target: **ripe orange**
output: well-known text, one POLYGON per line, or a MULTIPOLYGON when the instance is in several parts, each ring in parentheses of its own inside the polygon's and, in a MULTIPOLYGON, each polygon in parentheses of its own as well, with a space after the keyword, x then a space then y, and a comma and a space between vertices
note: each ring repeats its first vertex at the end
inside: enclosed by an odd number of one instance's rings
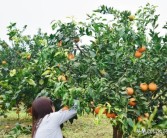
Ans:
POLYGON ((130 98, 129 101, 135 102, 137 100, 134 98, 130 98))
POLYGON ((140 58, 142 55, 142 53, 138 51, 135 52, 135 57, 138 58, 140 58))
POLYGON ((5 65, 7 63, 4 59, 4 61, 2 61, 2 64, 5 65))
POLYGON ((138 116, 137 118, 138 122, 142 122, 143 121, 143 117, 142 116, 138 116))
POLYGON ((70 53, 68 55, 68 59, 70 60, 74 59, 75 55, 74 57, 74 54, 70 53))
POLYGON ((74 42, 77 43, 80 41, 79 37, 75 37, 77 38, 74 38, 74 42))
POLYGON ((102 70, 100 70, 101 75, 104 75, 104 77, 107 73, 104 69, 102 70))
POLYGON ((31 107, 27 109, 27 113, 30 115, 32 115, 32 108, 31 107))
POLYGON ((116 114, 114 113, 106 113, 107 118, 115 118, 116 116, 116 114))
POLYGON ((64 75, 60 75, 59 77, 58 75, 58 81, 66 81, 67 80, 65 76, 64 75))
POLYGON ((144 46, 141 47, 137 50, 142 53, 142 52, 146 51, 146 47, 144 46))
POLYGON ((129 102, 130 107, 131 106, 135 106, 136 104, 136 102, 130 101, 129 102))
POLYGON ((57 64, 57 67, 60 68, 60 64, 57 64))
POLYGON ((93 101, 89 102, 93 105, 94 105, 94 102, 93 101))
POLYGON ((107 111, 105 107, 103 107, 103 111, 104 109, 103 114, 106 114, 107 111))
POLYGON ((136 104, 136 99, 134 98, 130 98, 129 101, 128 105, 129 104, 131 106, 135 106, 136 104))
POLYGON ((62 40, 60 40, 57 45, 59 46, 57 47, 61 47, 62 45, 62 40))
POLYGON ((131 15, 128 17, 130 21, 133 21, 135 18, 135 16, 133 15, 131 15))
POLYGON ((147 118, 149 118, 149 113, 144 113, 144 116, 147 118))
POLYGON ((68 106, 64 106, 62 109, 62 111, 69 110, 69 107, 68 106))
POLYGON ((29 61, 31 59, 31 55, 28 55, 27 58, 29 61))
POLYGON ((16 110, 16 114, 19 114, 21 112, 18 110, 16 110))
POLYGON ((105 108, 106 107, 96 107, 94 111, 97 115, 100 111, 100 110, 104 110, 103 113, 104 114, 107 112, 105 108))
POLYGON ((125 89, 127 90, 126 91, 128 95, 133 95, 134 93, 134 92, 133 88, 129 87, 125 89))
POLYGON ((100 107, 96 107, 94 111, 97 115, 98 114, 100 110, 100 107))
POLYGON ((3 98, 0 94, 0 100, 3 100, 3 98))
POLYGON ((152 82, 152 83, 149 84, 148 87, 150 91, 156 91, 158 87, 157 86, 156 84, 152 82))
POLYGON ((6 124, 5 128, 8 129, 11 127, 7 125, 6 124))
POLYGON ((140 87, 142 91, 147 91, 148 89, 148 85, 146 83, 142 83, 141 82, 140 87))

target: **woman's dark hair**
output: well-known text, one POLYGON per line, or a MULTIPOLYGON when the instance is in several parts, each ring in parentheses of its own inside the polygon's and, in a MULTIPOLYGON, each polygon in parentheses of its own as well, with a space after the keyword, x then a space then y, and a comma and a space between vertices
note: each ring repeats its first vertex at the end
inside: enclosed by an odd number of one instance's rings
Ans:
POLYGON ((37 128, 36 127, 37 124, 39 120, 43 118, 44 116, 53 112, 52 106, 53 108, 53 103, 49 98, 45 97, 40 97, 36 99, 35 99, 32 104, 32 138, 33 138, 33 137, 35 133, 37 128))

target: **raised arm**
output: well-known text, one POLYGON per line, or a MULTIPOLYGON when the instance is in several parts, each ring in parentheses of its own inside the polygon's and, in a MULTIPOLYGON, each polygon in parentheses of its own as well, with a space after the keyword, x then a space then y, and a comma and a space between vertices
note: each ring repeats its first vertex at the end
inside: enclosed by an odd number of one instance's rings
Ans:
POLYGON ((62 109, 58 111, 59 115, 59 121, 58 119, 59 124, 61 124, 70 119, 77 115, 77 110, 79 105, 79 101, 78 100, 74 100, 74 104, 73 107, 68 110, 62 110, 62 109))

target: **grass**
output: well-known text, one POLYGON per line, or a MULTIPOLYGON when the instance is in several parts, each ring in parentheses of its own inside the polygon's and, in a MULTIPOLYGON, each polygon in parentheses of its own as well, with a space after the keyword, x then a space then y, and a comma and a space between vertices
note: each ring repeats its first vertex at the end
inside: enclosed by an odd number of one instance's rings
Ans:
MULTIPOLYGON (((76 121, 75 119, 72 125, 70 122, 64 123, 63 131, 63 135, 67 138, 108 138, 112 138, 112 127, 110 123, 109 124, 109 119, 105 118, 102 118, 100 123, 98 124, 95 123, 95 118, 92 114, 90 115, 78 116, 78 118, 76 121)), ((7 135, 7 132, 11 132, 11 129, 14 128, 16 123, 20 123, 22 126, 26 126, 31 125, 31 117, 25 113, 23 112, 21 112, 18 120, 18 115, 13 111, 11 111, 7 113, 8 117, 6 118, 0 117, 0 138, 32 138, 31 137, 30 133, 29 135, 22 134, 18 136, 14 133, 18 133, 16 132, 15 132, 9 137, 9 135, 7 135)), ((162 135, 161 134, 153 136, 153 138, 167 138, 165 135, 162 135)), ((131 138, 133 137, 128 137, 131 138)))
MULTIPOLYGON (((13 128, 15 127, 16 123, 22 124, 24 126, 31 125, 31 119, 29 115, 23 112, 22 111, 19 115, 19 120, 18 118, 18 114, 17 114, 13 111, 11 111, 7 113, 7 118, 1 117, 0 118, 0 138, 7 138, 8 136, 6 135, 7 133, 8 132, 13 128)), ((25 137, 26 138, 30 138, 30 136, 24 136, 23 138, 25 137)), ((14 136, 12 137, 14 138, 14 136)))
MULTIPOLYGON (((96 124, 95 121, 95 117, 92 115, 85 115, 83 116, 79 116, 77 120, 74 120, 73 124, 69 123, 71 122, 64 123, 63 131, 63 135, 67 138, 87 138, 85 137, 94 138, 98 137, 101 138, 111 138, 112 136, 112 127, 107 118, 103 118, 100 123, 101 124, 96 124)), ((18 123, 22 124, 24 126, 31 125, 31 117, 29 116, 25 113, 21 112, 19 118, 21 119, 18 119, 18 115, 13 111, 9 111, 11 112, 7 113, 8 117, 6 118, 0 117, 0 138, 8 138, 7 132, 9 132, 14 126, 15 128, 15 124, 18 123), (6 128, 7 127, 9 128, 6 128)), ((30 135, 24 135, 22 134, 18 137, 21 138, 29 138, 32 136, 30 135)), ((14 138, 14 134, 13 137, 9 137, 12 138, 14 138)))
POLYGON ((108 119, 104 119, 104 117, 101 121, 100 124, 95 124, 95 119, 93 115, 84 115, 86 116, 79 117, 78 120, 74 121, 73 125, 72 123, 71 125, 69 122, 64 125, 63 133, 65 137, 70 138, 87 138, 85 137, 94 138, 111 138, 112 136, 112 128, 111 124, 110 124, 108 119))

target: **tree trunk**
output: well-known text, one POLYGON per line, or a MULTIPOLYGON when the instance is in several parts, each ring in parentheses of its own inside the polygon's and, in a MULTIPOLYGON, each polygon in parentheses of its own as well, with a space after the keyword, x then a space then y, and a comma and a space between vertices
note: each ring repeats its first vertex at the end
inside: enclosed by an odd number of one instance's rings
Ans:
POLYGON ((123 133, 121 132, 123 131, 118 130, 117 134, 117 138, 122 138, 123 133))
POLYGON ((121 130, 119 130, 118 124, 117 126, 113 126, 113 138, 122 138, 123 134, 121 130))
POLYGON ((113 138, 117 138, 117 133, 118 129, 117 126, 113 126, 113 138))

